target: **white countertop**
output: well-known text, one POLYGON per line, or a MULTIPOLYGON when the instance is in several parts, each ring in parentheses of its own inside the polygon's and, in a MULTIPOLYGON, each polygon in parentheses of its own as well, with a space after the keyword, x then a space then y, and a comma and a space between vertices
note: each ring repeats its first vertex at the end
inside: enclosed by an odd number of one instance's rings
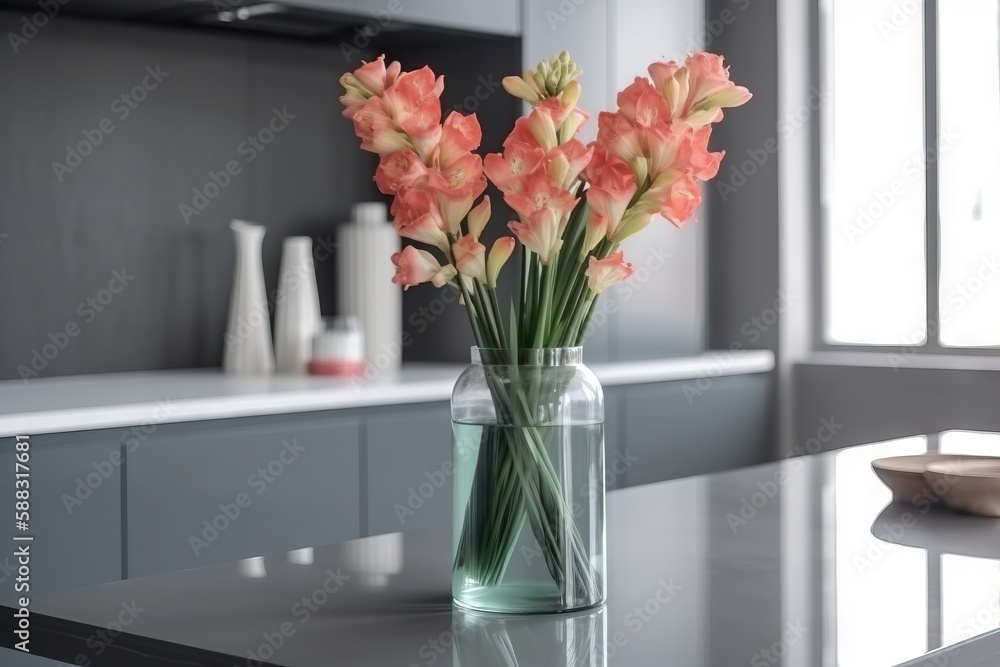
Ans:
MULTIPOLYGON (((155 423, 166 423, 441 401, 449 401, 453 383, 465 366, 444 364, 417 364, 405 366, 398 375, 362 381, 303 376, 234 377, 212 369, 121 373, 36 379, 26 383, 18 380, 0 381, 0 437, 108 428, 155 423)), ((605 386, 684 380, 773 371, 773 353, 766 351, 710 352, 690 357, 589 365, 605 386)))

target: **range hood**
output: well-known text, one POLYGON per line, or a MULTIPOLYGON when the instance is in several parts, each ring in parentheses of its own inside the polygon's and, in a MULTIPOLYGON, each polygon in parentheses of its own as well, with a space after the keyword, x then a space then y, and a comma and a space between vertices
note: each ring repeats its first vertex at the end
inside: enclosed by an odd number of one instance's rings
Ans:
MULTIPOLYGON (((248 30, 304 38, 326 38, 347 32, 372 21, 372 15, 361 8, 364 3, 315 0, 138 0, 72 0, 59 7, 61 13, 73 14, 158 23, 198 25, 233 30, 248 30), (357 7, 357 12, 351 11, 352 5, 357 7)), ((8 0, 0 3, 0 7, 17 9, 26 12, 40 9, 36 0, 8 0)), ((415 27, 400 21, 393 21, 381 27, 384 32, 404 30, 415 27)))

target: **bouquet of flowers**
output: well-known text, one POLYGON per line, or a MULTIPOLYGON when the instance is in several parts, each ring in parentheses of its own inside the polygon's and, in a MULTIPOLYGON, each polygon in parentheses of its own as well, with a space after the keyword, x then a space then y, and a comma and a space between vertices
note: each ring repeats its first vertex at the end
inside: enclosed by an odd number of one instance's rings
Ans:
MULTIPOLYGON (((751 96, 747 89, 733 84, 720 55, 691 53, 683 63, 657 62, 618 94, 616 111, 599 113, 597 140, 587 145, 575 137, 589 115, 578 106, 581 73, 566 51, 519 76, 504 77, 504 90, 532 105, 527 115, 517 119, 499 154, 477 155, 482 133, 476 116, 452 112, 442 122, 441 95, 444 81, 428 68, 405 72, 397 61, 387 65, 383 56, 342 77, 344 116, 352 120, 363 149, 381 156, 374 179, 380 191, 393 197, 391 212, 398 234, 425 247, 408 245, 390 258, 397 270, 392 281, 405 288, 427 282, 459 291, 478 345, 516 366, 521 350, 580 346, 600 293, 634 274, 619 245, 648 226, 658 214, 680 228, 702 201, 699 183, 715 177, 724 153, 708 150, 712 124, 723 119, 722 109, 743 105, 751 96), (482 195, 490 181, 517 216, 506 225, 513 235, 500 237, 488 249, 480 238, 491 217, 490 197, 482 195), (505 318, 497 298, 496 280, 520 242, 520 289, 505 318)), ((533 400, 551 390, 525 378, 490 383, 498 420, 521 427, 506 435, 488 434, 491 456, 480 456, 455 563, 485 586, 495 585, 502 577, 524 520, 530 523, 554 582, 583 596, 601 585, 582 561, 586 556, 537 425, 533 400)))

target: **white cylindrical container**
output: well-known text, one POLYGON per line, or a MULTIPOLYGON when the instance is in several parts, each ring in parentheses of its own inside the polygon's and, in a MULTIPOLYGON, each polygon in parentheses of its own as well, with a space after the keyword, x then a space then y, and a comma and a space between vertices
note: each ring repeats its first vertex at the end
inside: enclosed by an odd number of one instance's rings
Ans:
POLYGON ((307 236, 289 237, 284 240, 276 302, 275 325, 275 356, 277 372, 287 374, 306 374, 312 355, 312 341, 322 327, 319 299, 312 252, 312 239, 307 236))
POLYGON ((310 373, 316 375, 328 375, 346 377, 361 377, 365 371, 364 342, 359 320, 354 316, 341 316, 334 318, 327 318, 325 325, 313 340, 312 351, 312 360, 309 365, 310 373))
POLYGON ((223 355, 223 371, 230 374, 249 375, 271 374, 274 368, 268 302, 266 296, 262 258, 262 242, 266 231, 265 227, 240 220, 231 220, 230 227, 234 232, 236 243, 236 259, 233 285, 223 355))
POLYGON ((340 227, 338 265, 339 270, 338 293, 341 314, 357 316, 364 333, 365 357, 369 373, 375 376, 395 373, 401 365, 402 301, 402 290, 391 282, 394 272, 390 259, 392 254, 400 250, 400 240, 387 218, 386 205, 376 202, 355 204, 351 222, 340 227))

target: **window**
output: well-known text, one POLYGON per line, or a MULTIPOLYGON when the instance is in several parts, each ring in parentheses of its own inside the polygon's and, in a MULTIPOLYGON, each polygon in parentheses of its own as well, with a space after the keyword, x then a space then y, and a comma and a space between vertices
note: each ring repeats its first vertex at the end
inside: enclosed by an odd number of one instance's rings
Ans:
POLYGON ((823 225, 821 236, 821 333, 826 345, 866 345, 917 346, 932 351, 1000 346, 1000 29, 998 0, 821 0, 821 19, 824 31, 822 59, 824 85, 832 95, 823 115, 821 154, 823 225))

